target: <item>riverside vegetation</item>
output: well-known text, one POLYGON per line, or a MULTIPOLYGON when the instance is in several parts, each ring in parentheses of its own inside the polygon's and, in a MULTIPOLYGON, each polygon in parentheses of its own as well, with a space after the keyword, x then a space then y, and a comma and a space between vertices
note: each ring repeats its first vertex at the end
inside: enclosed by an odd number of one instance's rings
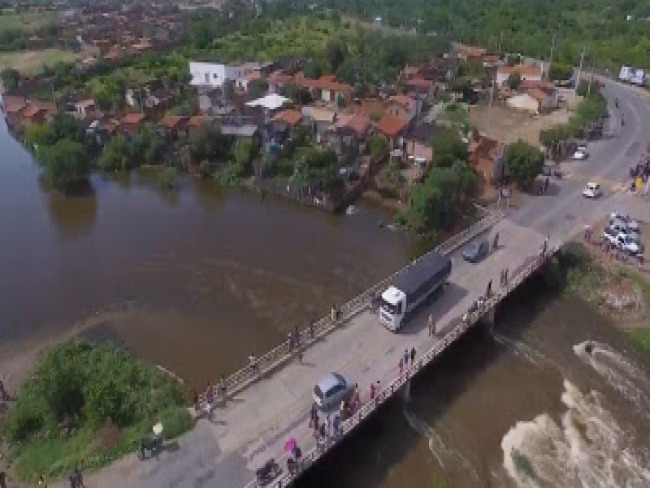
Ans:
POLYGON ((70 471, 76 464, 89 469, 96 468, 134 450, 137 440, 150 433, 153 425, 160 420, 163 424, 166 439, 176 437, 191 427, 191 418, 184 406, 184 396, 177 382, 165 376, 154 367, 124 351, 109 346, 80 341, 62 344, 43 354, 35 374, 20 388, 16 402, 7 413, 2 423, 2 434, 9 447, 9 456, 18 477, 26 481, 34 481, 41 473, 48 479, 60 477, 70 471))
POLYGON ((592 306, 605 315, 614 318, 614 323, 627 333, 638 349, 650 353, 650 280, 633 268, 622 265, 616 262, 609 264, 591 254, 591 250, 583 243, 573 242, 565 245, 557 255, 557 259, 543 267, 543 275, 547 284, 579 298, 592 306))

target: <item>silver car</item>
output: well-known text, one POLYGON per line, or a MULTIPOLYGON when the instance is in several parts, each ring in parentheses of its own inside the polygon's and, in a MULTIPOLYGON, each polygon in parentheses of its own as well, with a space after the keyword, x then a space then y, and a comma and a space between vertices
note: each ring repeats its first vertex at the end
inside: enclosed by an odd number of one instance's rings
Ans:
POLYGON ((341 400, 347 400, 353 392, 354 386, 345 378, 341 374, 333 372, 322 378, 314 388, 314 399, 317 407, 322 410, 328 410, 334 407, 339 407, 341 400))

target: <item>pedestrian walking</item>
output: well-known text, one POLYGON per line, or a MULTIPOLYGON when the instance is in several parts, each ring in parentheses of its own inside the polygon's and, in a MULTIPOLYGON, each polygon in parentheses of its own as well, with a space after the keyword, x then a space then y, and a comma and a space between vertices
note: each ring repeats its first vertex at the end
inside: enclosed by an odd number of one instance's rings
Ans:
POLYGON ((212 384, 208 383, 205 393, 205 410, 207 420, 212 420, 212 410, 214 398, 214 392, 212 384))
POLYGON ((298 352, 298 360, 299 364, 303 364, 303 358, 304 356, 303 351, 301 348, 298 352))
POLYGON ((354 411, 358 410, 360 406, 360 395, 359 391, 358 384, 355 384, 355 387, 353 399, 353 407, 354 411))
POLYGON ((332 432, 331 427, 332 427, 331 422, 331 417, 329 413, 326 417, 326 420, 324 424, 322 425, 327 428, 326 429, 325 431, 328 436, 331 436, 332 432))
POLYGON ((320 428, 316 429, 315 431, 320 438, 324 440, 328 437, 329 433, 329 428, 327 428, 325 423, 321 424, 320 428))
POLYGON ((399 374, 402 375, 403 371, 404 364, 403 363, 403 359, 401 356, 398 363, 399 370, 399 374))
POLYGON ((503 268, 500 272, 500 286, 503 286, 504 284, 504 272, 503 268))
POLYGON ((294 344, 295 346, 299 346, 300 344, 300 332, 297 326, 295 327, 294 328, 294 344))
POLYGON ((374 400, 376 395, 376 387, 374 383, 373 382, 370 386, 370 400, 374 400))
POLYGON ((341 417, 337 414, 334 415, 333 424, 333 436, 338 437, 340 433, 341 417))
POLYGON ((504 268, 504 285, 505 287, 508 283, 508 277, 509 271, 507 267, 505 270, 504 268))
POLYGON ((546 193, 549 187, 550 182, 550 178, 548 177, 546 177, 544 184, 544 193, 546 193))
POLYGON ((199 409, 199 397, 198 393, 195 388, 192 388, 191 397, 192 404, 195 411, 196 413, 199 409))
POLYGON ((288 334, 288 345, 289 351, 290 353, 293 349, 294 343, 294 337, 293 332, 290 331, 288 334))
POLYGON ((219 394, 221 398, 225 400, 227 395, 227 382, 226 378, 223 374, 222 376, 219 383, 219 394))
POLYGON ((311 339, 313 339, 315 334, 315 325, 313 320, 312 320, 309 325, 309 335, 311 339))
MULTIPOLYGON (((7 478, 6 472, 2 471, 0 471, 0 488, 7 488, 6 480, 7 478)), ((39 481, 40 483, 40 480, 39 481)))
POLYGON ((313 423, 314 430, 318 431, 319 429, 319 417, 317 411, 314 416, 313 423))
POLYGON ((584 227, 584 240, 587 242, 591 241, 590 240, 590 234, 591 228, 589 224, 585 224, 584 227))
POLYGON ((428 321, 428 328, 429 336, 431 336, 435 335, 436 331, 436 325, 432 314, 429 314, 428 321))
POLYGON ((498 247, 499 239, 499 233, 497 232, 494 237, 493 242, 493 251, 496 251, 498 247))
POLYGON ((547 235, 544 240, 543 244, 542 253, 543 256, 546 255, 547 249, 548 251, 549 236, 547 235))
POLYGON ((76 480, 76 488, 85 488, 85 484, 84 483, 82 474, 80 469, 78 465, 74 467, 74 473, 76 480))
POLYGON ((486 293, 486 298, 488 298, 491 296, 492 292, 492 281, 491 279, 488 283, 486 293))
POLYGON ((412 347, 410 353, 411 367, 413 367, 414 362, 416 354, 416 351, 414 347, 412 347))
POLYGON ((255 355, 251 352, 248 359, 249 359, 249 363, 251 371, 254 374, 258 372, 258 368, 257 361, 255 355))
POLYGON ((337 316, 336 310, 336 306, 334 305, 332 305, 331 310, 331 319, 332 321, 336 321, 337 319, 336 314, 337 316))
POLYGON ((409 366, 409 353, 408 349, 405 349, 404 352, 403 356, 404 360, 404 365, 407 370, 409 366))

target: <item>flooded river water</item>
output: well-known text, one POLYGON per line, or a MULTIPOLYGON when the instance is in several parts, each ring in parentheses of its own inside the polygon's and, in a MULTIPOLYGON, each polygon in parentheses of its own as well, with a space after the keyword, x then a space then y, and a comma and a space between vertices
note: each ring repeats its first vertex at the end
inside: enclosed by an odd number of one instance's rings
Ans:
MULTIPOLYGON (((147 359, 161 364, 197 386, 241 366, 251 351, 261 352, 280 342, 291 328, 325 314, 333 303, 345 301, 407 262, 413 245, 406 236, 380 229, 376 223, 388 217, 383 210, 363 205, 355 216, 334 217, 274 198, 221 189, 210 183, 187 180, 173 198, 160 193, 153 174, 143 171, 128 177, 93 177, 93 194, 67 199, 40 188, 37 170, 27 152, 7 134, 4 126, 0 128, 0 306, 0 345, 41 340, 77 328, 94 336, 119 341, 147 359)), ((649 362, 635 354, 627 340, 601 317, 573 300, 542 297, 535 283, 517 293, 503 308, 495 337, 476 330, 459 342, 415 383, 409 403, 397 399, 302 480, 300 487, 410 487, 537 486, 541 487, 650 486, 649 362), (596 341, 592 355, 585 353, 586 340, 596 341)))

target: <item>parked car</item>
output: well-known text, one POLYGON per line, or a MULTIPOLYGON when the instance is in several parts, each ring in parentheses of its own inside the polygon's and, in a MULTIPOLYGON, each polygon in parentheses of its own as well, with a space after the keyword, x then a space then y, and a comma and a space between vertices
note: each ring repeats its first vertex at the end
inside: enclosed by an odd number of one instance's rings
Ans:
POLYGON ((469 245, 463 250, 462 255, 465 260, 471 263, 477 263, 484 259, 488 255, 489 251, 489 243, 485 240, 480 240, 469 245))
POLYGON ((617 235, 617 246, 622 250, 632 255, 636 255, 642 252, 641 246, 636 242, 634 240, 630 235, 622 234, 617 235))
POLYGON ((587 159, 589 155, 588 154, 585 149, 584 149, 580 146, 574 153, 572 157, 574 161, 575 160, 582 160, 587 159))
POLYGON ((602 233, 601 235, 601 239, 610 243, 613 245, 618 245, 617 240, 617 239, 620 234, 620 233, 613 229, 609 228, 605 228, 602 233))
POLYGON ((601 188, 599 184, 594 182, 590 182, 586 184, 586 185, 582 193, 583 196, 587 198, 597 198, 601 196, 602 192, 601 188))
POLYGON ((628 226, 627 222, 624 221, 619 219, 614 219, 610 221, 608 225, 608 229, 610 229, 618 234, 619 233, 630 233, 630 230, 628 226))
POLYGON ((317 406, 322 410, 328 410, 334 407, 338 407, 342 400, 347 400, 354 390, 354 386, 344 377, 340 373, 333 372, 321 379, 314 388, 313 396, 317 406))
POLYGON ((629 215, 619 212, 615 211, 610 214, 610 223, 615 220, 619 220, 625 222, 627 225, 628 229, 639 231, 639 223, 629 215))

